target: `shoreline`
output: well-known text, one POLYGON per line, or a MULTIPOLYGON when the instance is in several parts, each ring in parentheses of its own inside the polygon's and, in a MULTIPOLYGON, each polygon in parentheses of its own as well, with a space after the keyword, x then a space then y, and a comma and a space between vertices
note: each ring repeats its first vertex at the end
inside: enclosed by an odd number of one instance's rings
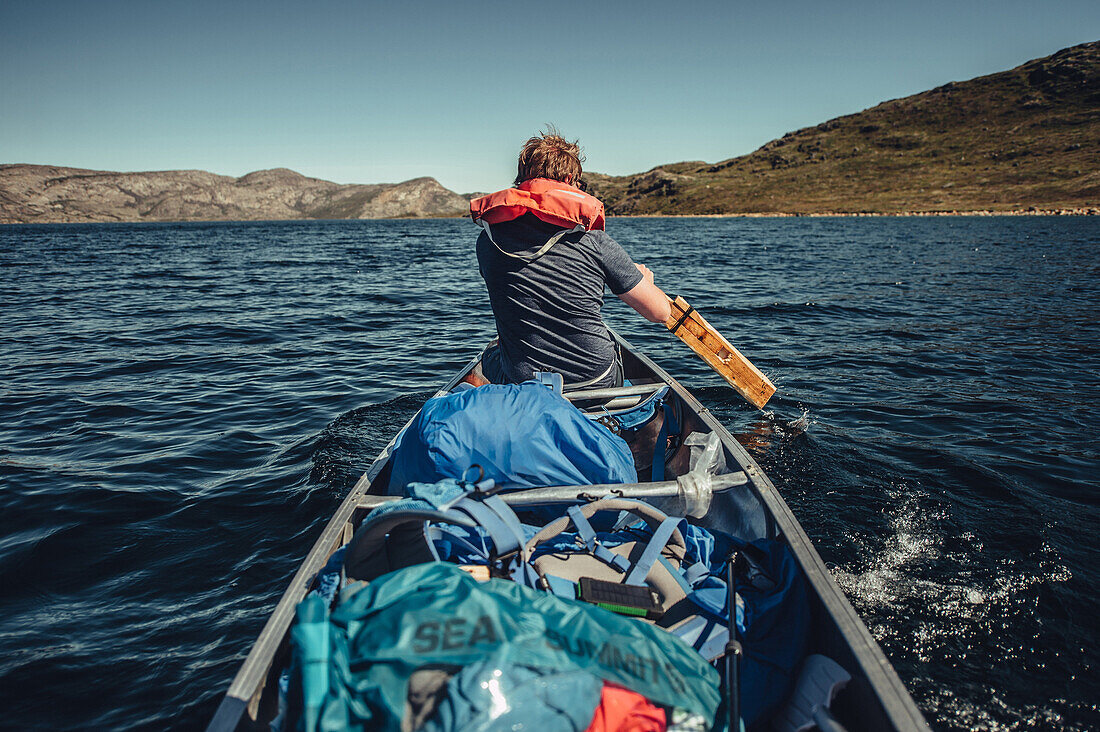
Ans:
MULTIPOLYGON (((608 214, 607 219, 652 218, 830 218, 879 217, 905 218, 912 217, 1003 217, 1038 216, 1100 216, 1100 207, 1082 206, 1083 207, 1043 209, 1033 207, 1023 210, 959 210, 880 212, 747 212, 712 214, 608 214)), ((468 216, 453 216, 398 217, 365 219, 309 219, 305 218, 281 219, 205 219, 183 220, 117 220, 95 221, 21 221, 0 219, 0 226, 37 225, 122 224, 223 223, 257 223, 267 221, 377 221, 463 219, 468 216)))
POLYGON ((991 210, 987 209, 973 210, 913 211, 889 212, 751 212, 714 214, 612 214, 607 218, 827 218, 850 217, 936 217, 955 216, 988 217, 1007 216, 1011 217, 1024 216, 1100 216, 1100 207, 1087 206, 1087 207, 1040 209, 1034 207, 1024 210, 991 210))

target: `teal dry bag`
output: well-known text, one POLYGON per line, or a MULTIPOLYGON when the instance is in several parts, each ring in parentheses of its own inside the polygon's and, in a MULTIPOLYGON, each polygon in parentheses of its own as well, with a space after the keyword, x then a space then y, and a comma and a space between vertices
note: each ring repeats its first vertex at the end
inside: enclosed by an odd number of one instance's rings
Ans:
MULTIPOLYGON (((400 730, 412 689, 409 679, 424 669, 460 669, 493 657, 514 665, 560 673, 580 673, 633 690, 657 704, 681 708, 714 721, 721 699, 718 674, 706 660, 681 640, 645 622, 611 613, 595 606, 556 597, 502 579, 479 582, 459 568, 442 562, 412 566, 380 577, 369 585, 347 592, 328 620, 328 633, 293 633, 297 683, 321 684, 300 690, 299 729, 332 732, 347 730, 400 730), (327 657, 328 675, 302 674, 303 665, 327 657), (309 645, 313 643, 328 643, 327 653, 309 645)), ((303 602, 318 605, 298 615, 315 623, 317 611, 324 612, 324 600, 309 597, 303 602)))

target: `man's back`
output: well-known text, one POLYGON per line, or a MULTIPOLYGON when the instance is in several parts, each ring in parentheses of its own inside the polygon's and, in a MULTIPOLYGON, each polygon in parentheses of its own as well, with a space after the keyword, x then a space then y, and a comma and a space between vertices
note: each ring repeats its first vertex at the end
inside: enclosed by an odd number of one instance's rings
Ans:
POLYGON ((492 225, 492 242, 483 231, 476 244, 480 271, 485 280, 497 325, 504 374, 510 382, 527 380, 536 369, 560 372, 568 384, 598 379, 598 385, 610 384, 614 376, 608 371, 615 358, 614 344, 601 317, 605 283, 616 296, 632 289, 643 277, 623 248, 601 230, 567 234, 540 257, 529 263, 503 254, 500 250, 531 256, 561 228, 528 214, 514 220, 492 225))

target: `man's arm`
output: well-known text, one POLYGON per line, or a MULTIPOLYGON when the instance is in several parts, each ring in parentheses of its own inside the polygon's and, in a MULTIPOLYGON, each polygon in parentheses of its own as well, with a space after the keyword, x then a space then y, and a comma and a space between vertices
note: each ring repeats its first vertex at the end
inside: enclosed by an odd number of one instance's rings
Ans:
POLYGON ((654 275, 648 268, 641 264, 634 264, 643 275, 642 280, 631 289, 617 296, 649 321, 659 323, 666 323, 671 313, 671 309, 667 297, 663 291, 654 284, 654 275))

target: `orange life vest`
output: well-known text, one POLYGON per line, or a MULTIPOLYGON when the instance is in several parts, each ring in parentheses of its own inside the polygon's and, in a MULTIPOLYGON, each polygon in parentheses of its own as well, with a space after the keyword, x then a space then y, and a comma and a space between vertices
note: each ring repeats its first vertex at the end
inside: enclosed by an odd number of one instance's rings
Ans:
POLYGON ((477 223, 495 224, 516 219, 528 212, 546 222, 569 229, 580 227, 588 231, 605 229, 604 206, 599 200, 571 185, 553 180, 540 178, 525 181, 515 188, 510 188, 472 200, 470 204, 470 216, 477 223))

